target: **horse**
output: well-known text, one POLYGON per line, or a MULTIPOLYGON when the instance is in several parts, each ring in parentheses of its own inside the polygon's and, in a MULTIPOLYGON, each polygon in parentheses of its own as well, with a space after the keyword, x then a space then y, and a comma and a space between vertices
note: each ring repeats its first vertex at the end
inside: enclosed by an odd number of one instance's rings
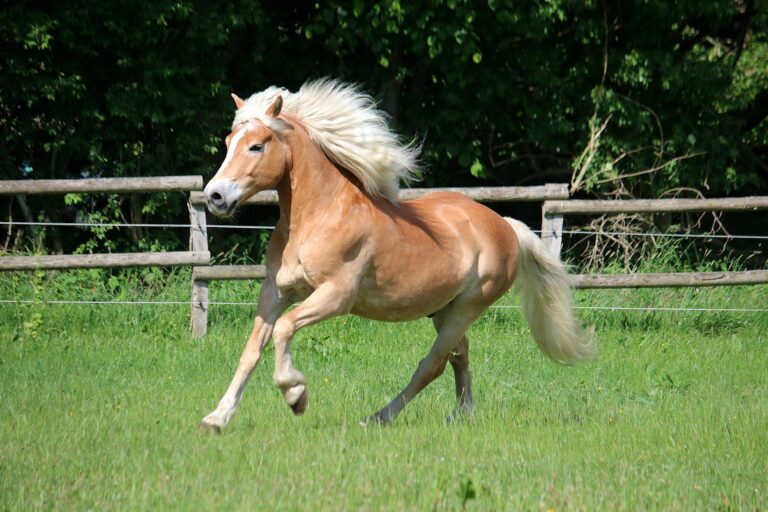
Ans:
POLYGON ((362 425, 390 423, 414 397, 451 364, 455 375, 456 405, 449 420, 470 416, 474 408, 469 362, 469 341, 465 334, 471 324, 518 280, 521 286, 522 311, 541 350, 556 362, 567 363, 591 359, 595 350, 590 331, 582 327, 573 314, 569 276, 559 259, 551 255, 537 236, 523 223, 500 215, 459 193, 436 192, 414 200, 398 201, 399 181, 411 179, 418 168, 419 143, 402 141, 390 127, 387 115, 377 108, 376 101, 357 86, 330 79, 307 82, 295 93, 273 86, 244 100, 232 93, 236 111, 230 134, 226 138, 227 153, 219 169, 204 189, 208 210, 218 217, 228 217, 253 194, 266 189, 277 189, 280 217, 268 243, 266 273, 258 301, 255 321, 231 382, 215 410, 203 418, 199 428, 219 432, 232 420, 248 380, 271 338, 274 342, 274 383, 296 416, 306 411, 309 395, 307 379, 292 363, 291 343, 297 330, 340 315, 351 314, 375 320, 399 322, 431 317, 437 336, 430 350, 418 365, 409 383, 389 404, 361 421, 362 425), (285 314, 286 308, 299 301, 299 305, 285 314))

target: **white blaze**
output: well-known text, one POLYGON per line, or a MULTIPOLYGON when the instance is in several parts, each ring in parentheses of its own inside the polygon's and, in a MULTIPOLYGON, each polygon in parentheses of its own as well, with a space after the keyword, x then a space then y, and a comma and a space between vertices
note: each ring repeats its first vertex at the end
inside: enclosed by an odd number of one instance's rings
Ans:
POLYGON ((234 135, 229 145, 227 154, 216 175, 213 179, 215 179, 222 170, 226 168, 236 153, 237 147, 239 143, 247 132, 248 132, 252 129, 252 125, 248 123, 239 131, 234 135))
POLYGON ((228 178, 219 177, 220 174, 227 168, 237 151, 239 145, 243 138, 253 127, 249 122, 234 135, 230 141, 226 157, 215 175, 206 186, 204 192, 209 199, 212 193, 219 194, 224 200, 226 205, 231 205, 240 198, 243 192, 241 186, 234 181, 228 178))

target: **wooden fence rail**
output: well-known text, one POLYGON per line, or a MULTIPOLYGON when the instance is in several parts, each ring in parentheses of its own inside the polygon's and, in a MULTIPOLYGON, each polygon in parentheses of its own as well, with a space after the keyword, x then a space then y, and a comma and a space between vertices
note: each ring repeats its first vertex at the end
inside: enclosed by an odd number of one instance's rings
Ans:
POLYGON ((59 255, 35 256, 6 256, 0 258, 0 271, 37 270, 60 270, 94 268, 114 268, 160 266, 185 266, 204 265, 210 262, 210 253, 206 251, 194 252, 181 251, 177 252, 147 253, 119 253, 97 254, 59 255))
POLYGON ((0 181, 0 195, 36 194, 96 193, 127 193, 150 192, 171 192, 175 191, 184 192, 203 190, 203 176, 173 176, 171 177, 114 178, 70 179, 32 180, 6 180, 0 181))
POLYGON ((768 197, 762 196, 749 196, 733 198, 685 199, 645 199, 623 200, 585 200, 547 201, 542 208, 549 214, 606 214, 629 213, 670 213, 716 211, 755 211, 768 208, 768 197))
POLYGON ((580 289, 599 288, 638 288, 661 287, 702 287, 759 284, 768 283, 768 270, 757 270, 753 271, 733 272, 702 272, 680 273, 654 273, 619 275, 611 274, 579 274, 572 277, 573 286, 580 289))
MULTIPOLYGON (((687 199, 589 200, 545 201, 543 205, 542 239, 548 244, 551 252, 559 257, 561 252, 563 228, 563 218, 565 214, 584 215, 630 213, 676 213, 718 211, 755 211, 768 209, 768 196, 749 196, 736 198, 687 199)), ((715 286, 745 284, 768 284, 768 271, 749 271, 747 272, 713 272, 695 273, 637 274, 623 275, 607 274, 577 275, 573 276, 573 283, 576 288, 625 288, 658 287, 715 286)))
MULTIPOLYGON (((569 195, 567 184, 548 184, 539 186, 509 187, 434 188, 410 188, 400 190, 399 199, 404 200, 416 199, 430 193, 451 191, 461 193, 479 202, 490 203, 499 202, 522 201, 536 202, 550 200, 567 199, 569 195)), ((278 203, 277 191, 270 190, 256 193, 243 204, 254 205, 273 205, 278 203)), ((194 205, 205 205, 205 195, 201 192, 192 192, 190 196, 190 203, 194 205)))

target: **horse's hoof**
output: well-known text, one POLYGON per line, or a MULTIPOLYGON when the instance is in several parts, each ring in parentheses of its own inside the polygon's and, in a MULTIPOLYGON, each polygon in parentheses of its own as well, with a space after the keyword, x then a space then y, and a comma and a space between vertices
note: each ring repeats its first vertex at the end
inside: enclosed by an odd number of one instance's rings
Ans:
POLYGON ((391 423, 391 420, 387 420, 383 418, 379 413, 377 413, 363 419, 359 422, 359 426, 363 427, 367 427, 370 425, 386 425, 391 423))
POLYGON ((467 423, 471 421, 473 417, 472 411, 463 411, 457 412, 455 411, 449 415, 445 418, 445 422, 447 425, 458 424, 462 424, 467 423))
POLYGON ((209 422, 203 419, 198 426, 198 431, 205 433, 210 433, 221 434, 222 428, 220 425, 213 423, 209 422))
POLYGON ((296 399, 294 403, 289 404, 292 410, 295 415, 302 415, 305 411, 307 407, 308 403, 308 388, 304 385, 300 384, 290 391, 296 390, 301 392, 300 396, 296 399), (300 386, 301 390, 297 390, 300 386))

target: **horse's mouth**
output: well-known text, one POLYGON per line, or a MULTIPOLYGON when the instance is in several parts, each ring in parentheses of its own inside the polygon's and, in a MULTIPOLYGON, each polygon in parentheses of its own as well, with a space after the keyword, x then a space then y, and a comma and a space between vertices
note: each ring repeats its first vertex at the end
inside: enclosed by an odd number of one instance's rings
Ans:
POLYGON ((227 218, 232 217, 238 205, 238 201, 236 200, 229 204, 224 207, 222 207, 214 203, 209 199, 206 203, 208 211, 217 217, 223 218, 227 218))

